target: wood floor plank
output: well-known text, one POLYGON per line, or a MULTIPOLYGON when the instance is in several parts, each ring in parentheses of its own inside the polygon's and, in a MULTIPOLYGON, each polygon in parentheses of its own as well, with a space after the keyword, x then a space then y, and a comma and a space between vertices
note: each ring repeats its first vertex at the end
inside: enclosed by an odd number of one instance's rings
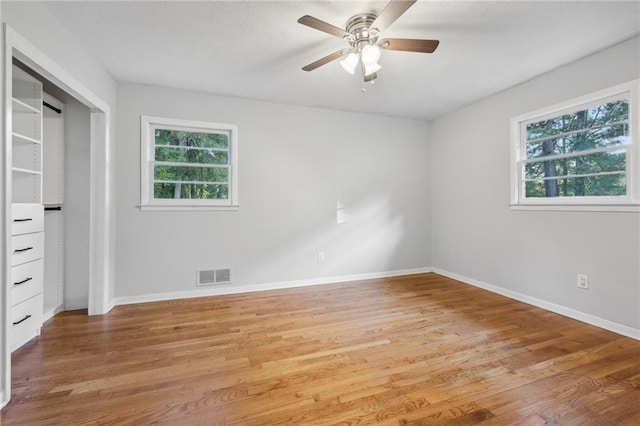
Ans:
POLYGON ((88 317, 83 310, 61 313, 45 324, 41 336, 13 353, 13 398, 0 415, 1 425, 138 425, 149 424, 194 425, 451 425, 640 425, 640 342, 433 274, 416 275, 264 292, 121 306, 104 316, 88 317))

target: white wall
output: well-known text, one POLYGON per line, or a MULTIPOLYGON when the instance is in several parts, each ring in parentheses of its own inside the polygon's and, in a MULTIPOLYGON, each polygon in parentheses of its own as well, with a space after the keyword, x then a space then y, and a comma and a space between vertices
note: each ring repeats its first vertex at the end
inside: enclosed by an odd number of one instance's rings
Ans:
POLYGON ((369 115, 282 105, 139 85, 120 84, 118 93, 117 200, 116 297, 195 290, 196 269, 231 267, 234 286, 422 268, 429 266, 428 201, 428 123, 369 115), (140 118, 142 114, 175 118, 238 124, 239 133, 239 191, 240 209, 236 211, 163 212, 141 212, 137 206, 140 201, 140 118), (343 204, 349 221, 338 225, 336 219, 338 203, 343 204), (323 250, 327 260, 319 264, 316 253, 323 250))
POLYGON ((511 211, 509 207, 510 197, 510 150, 509 129, 511 117, 640 77, 639 41, 638 37, 573 63, 435 120, 431 127, 431 202, 432 264, 436 268, 640 330, 640 271, 640 214, 631 213, 511 211), (590 289, 586 291, 576 288, 577 273, 589 274, 590 289))
POLYGON ((88 304, 89 264, 90 196, 90 113, 87 107, 72 99, 67 99, 65 113, 65 179, 64 218, 65 222, 64 251, 65 278, 64 283, 64 304, 65 310, 87 308, 88 304))
POLYGON ((53 17, 48 10, 45 2, 1 1, 0 6, 2 10, 2 20, 9 25, 17 32, 83 84, 103 100, 115 108, 116 87, 115 82, 105 69, 80 42, 71 35, 68 30, 53 17))
MULTIPOLYGON (((5 285, 7 276, 6 272, 1 272, 3 285, 0 288, 0 307, 2 307, 2 312, 0 318, 0 410, 8 402, 11 393, 10 364, 10 358, 8 338, 7 334, 9 321, 9 316, 8 285, 5 285)), ((0 248, 0 271, 6 271, 5 259, 7 256, 7 243, 5 242, 0 248)), ((4 106, 0 110, 0 140, 4 147, 4 119, 5 115, 4 106)), ((0 155, 0 175, 4 177, 6 171, 5 150, 2 148, 0 155)), ((8 213, 7 205, 0 208, 0 223, 7 223, 6 217, 8 213)), ((8 233, 4 226, 0 225, 0 241, 6 241, 8 233)), ((0 84, 0 100, 4 101, 4 84, 0 84)), ((0 66, 0 82, 4 82, 4 66, 0 66)), ((0 199, 5 199, 4 188, 0 186, 0 199)), ((0 23, 2 20, 2 9, 0 6, 0 23)), ((3 53, 4 48, 0 46, 0 53, 3 53)))

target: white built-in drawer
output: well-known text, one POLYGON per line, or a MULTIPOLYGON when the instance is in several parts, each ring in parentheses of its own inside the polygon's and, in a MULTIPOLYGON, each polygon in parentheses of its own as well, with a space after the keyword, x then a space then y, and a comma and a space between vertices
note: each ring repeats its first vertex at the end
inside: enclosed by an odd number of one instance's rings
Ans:
POLYGON ((13 306, 43 292, 43 259, 39 259, 34 261, 22 264, 11 268, 11 305, 13 306))
POLYGON ((11 234, 16 235, 44 231, 44 215, 43 206, 40 204, 12 204, 12 221, 11 234))
POLYGON ((39 335, 42 323, 43 301, 43 294, 39 294, 16 305, 11 308, 11 322, 10 329, 11 351, 15 350, 33 338, 39 335))
POLYGON ((21 235, 12 236, 12 249, 11 247, 12 266, 18 265, 38 259, 43 258, 44 246, 44 232, 39 232, 35 233, 21 235))

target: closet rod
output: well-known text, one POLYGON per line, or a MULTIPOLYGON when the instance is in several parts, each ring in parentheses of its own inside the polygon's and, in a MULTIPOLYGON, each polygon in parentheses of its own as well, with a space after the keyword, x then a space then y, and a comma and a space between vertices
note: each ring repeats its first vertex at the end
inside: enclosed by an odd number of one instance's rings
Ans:
POLYGON ((43 105, 49 108, 59 114, 63 111, 62 110, 57 108, 54 106, 50 104, 45 101, 42 101, 43 105))

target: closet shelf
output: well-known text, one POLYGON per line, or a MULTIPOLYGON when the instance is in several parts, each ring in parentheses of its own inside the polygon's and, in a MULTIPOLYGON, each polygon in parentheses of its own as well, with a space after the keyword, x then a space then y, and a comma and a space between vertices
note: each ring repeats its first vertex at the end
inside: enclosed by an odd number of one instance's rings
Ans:
POLYGON ((41 109, 39 109, 30 105, 23 101, 14 97, 12 98, 13 110, 12 108, 13 113, 36 113, 41 114, 41 109))
POLYGON ((31 137, 14 132, 12 132, 13 142, 29 143, 36 144, 41 144, 41 141, 31 137))
POLYGON ((34 170, 16 167, 12 167, 12 171, 18 173, 28 174, 33 175, 40 175, 43 173, 40 171, 34 170))

